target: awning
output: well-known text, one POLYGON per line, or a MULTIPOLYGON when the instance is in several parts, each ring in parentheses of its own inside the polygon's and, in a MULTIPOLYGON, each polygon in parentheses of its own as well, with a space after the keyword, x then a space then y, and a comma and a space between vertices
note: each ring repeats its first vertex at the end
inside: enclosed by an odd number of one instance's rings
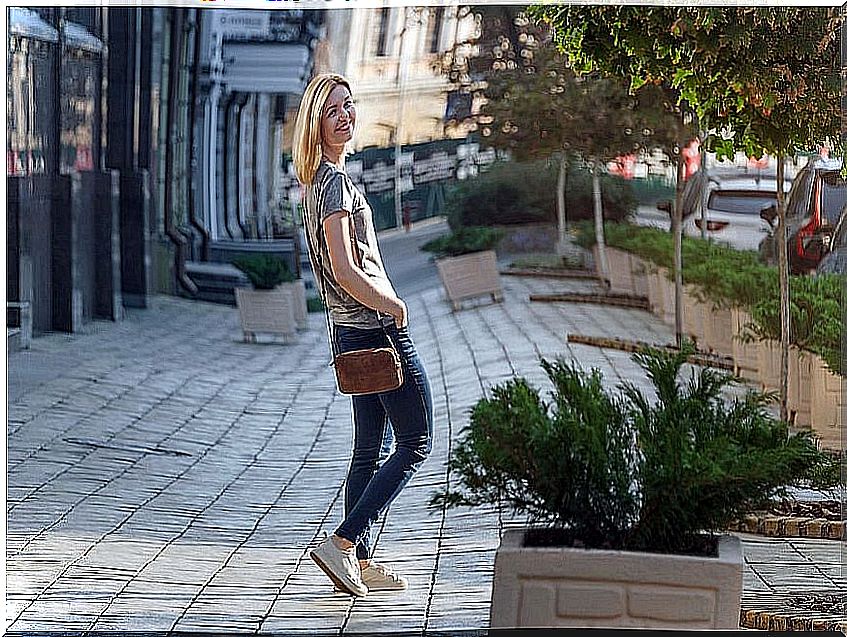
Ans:
POLYGON ((84 26, 68 21, 64 23, 63 33, 66 45, 91 52, 96 53, 102 53, 103 45, 100 39, 93 35, 84 26))
POLYGON ((223 46, 224 72, 223 82, 229 90, 244 92, 286 93, 300 95, 304 92, 311 69, 311 51, 306 45, 293 43, 261 42, 225 42, 223 46))
POLYGON ((56 29, 41 18, 39 14, 31 10, 19 7, 9 7, 9 34, 55 43, 58 43, 58 33, 56 29))

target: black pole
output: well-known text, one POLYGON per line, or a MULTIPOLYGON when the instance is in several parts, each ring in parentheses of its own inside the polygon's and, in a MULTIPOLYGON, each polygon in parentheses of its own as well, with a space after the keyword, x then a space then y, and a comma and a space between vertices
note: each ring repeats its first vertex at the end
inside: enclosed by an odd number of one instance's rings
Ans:
POLYGON ((192 228, 201 236, 201 258, 204 262, 209 260, 209 235, 207 230, 196 216, 196 192, 198 180, 194 178, 194 167, 199 165, 198 152, 196 145, 195 127, 197 112, 197 103, 199 92, 199 86, 201 51, 200 25, 199 16, 200 9, 192 9, 187 25, 187 29, 192 39, 193 45, 193 57, 191 69, 192 81, 190 85, 189 108, 188 143, 190 155, 190 186, 187 193, 188 217, 192 228))
POLYGON ((196 285, 189 277, 185 269, 186 254, 188 246, 187 238, 174 224, 172 208, 173 200, 173 181, 169 177, 173 167, 174 158, 173 145, 177 124, 176 119, 178 103, 179 59, 182 42, 183 16, 183 8, 172 9, 172 20, 170 36, 169 77, 167 103, 167 128, 165 165, 166 175, 164 193, 164 212, 166 233, 175 245, 175 264, 177 279, 180 285, 193 296, 199 292, 196 285))

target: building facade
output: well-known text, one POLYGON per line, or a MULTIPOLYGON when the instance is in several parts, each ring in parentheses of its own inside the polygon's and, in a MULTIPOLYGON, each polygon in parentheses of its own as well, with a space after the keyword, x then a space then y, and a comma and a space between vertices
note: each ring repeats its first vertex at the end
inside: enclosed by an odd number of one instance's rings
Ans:
POLYGON ((355 94, 359 123, 353 143, 355 149, 392 146, 398 141, 403 145, 466 136, 468 131, 462 128, 445 129, 449 92, 449 84, 440 66, 440 57, 459 43, 467 41, 477 25, 471 16, 463 16, 463 10, 456 4, 427 7, 389 7, 373 9, 350 9, 328 11, 326 18, 326 36, 316 57, 316 70, 342 73, 351 81, 355 94))

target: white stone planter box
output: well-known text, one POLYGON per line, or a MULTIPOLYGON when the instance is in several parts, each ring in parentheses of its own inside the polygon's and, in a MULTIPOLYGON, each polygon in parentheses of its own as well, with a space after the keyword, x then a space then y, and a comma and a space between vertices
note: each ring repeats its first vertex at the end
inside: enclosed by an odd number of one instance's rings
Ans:
POLYGON ((607 247, 606 251, 609 268, 609 273, 610 291, 616 293, 628 294, 635 295, 635 288, 632 271, 631 258, 629 253, 616 249, 607 247))
POLYGON ((703 345, 706 350, 725 356, 732 356, 733 352, 733 328, 732 311, 727 308, 720 308, 712 306, 707 302, 707 314, 704 320, 704 340, 703 345))
POLYGON ((704 323, 708 318, 708 314, 706 306, 698 300, 694 294, 692 286, 683 286, 683 331, 697 343, 698 347, 702 347, 705 339, 704 323))
POLYGON ((832 449, 842 449, 843 436, 843 412, 842 379, 827 369, 822 359, 816 355, 809 354, 811 376, 811 391, 810 414, 812 429, 819 437, 823 446, 832 449))
POLYGON ((236 301, 245 341, 256 341, 256 334, 270 334, 283 336, 287 339, 295 334, 297 327, 291 290, 281 286, 271 290, 259 290, 244 288, 235 288, 236 301))
POLYGON ((771 340, 763 340, 757 342, 757 356, 759 376, 759 385, 763 391, 772 391, 779 390, 780 384, 780 342, 771 340))
POLYGON ((492 249, 460 256, 443 258, 436 261, 437 270, 450 302, 454 310, 458 310, 462 301, 473 298, 490 295, 493 301, 502 301, 503 294, 496 262, 496 254, 492 249))
POLYGON ((663 320, 665 303, 664 296, 664 287, 661 280, 663 275, 662 270, 653 264, 647 263, 647 271, 646 276, 648 291, 648 298, 651 312, 658 317, 663 320))
POLYGON ((811 428, 811 413, 813 370, 813 357, 811 353, 799 349, 795 347, 790 347, 789 353, 788 410, 794 414, 794 423, 796 427, 811 428))
POLYGON ((495 570, 490 624, 492 628, 539 627, 600 627, 694 629, 738 629, 742 583, 742 560, 740 540, 733 536, 720 537, 719 557, 712 558, 675 555, 553 547, 531 548, 522 546, 524 530, 514 529, 505 532, 495 558, 495 570))
POLYGON ((633 291, 636 296, 649 297, 648 267, 645 261, 634 255, 630 255, 631 272, 633 284, 633 291))
POLYGON ((744 338, 745 328, 751 321, 749 314, 743 310, 735 308, 731 310, 732 316, 732 354, 736 368, 736 374, 758 385, 760 379, 758 353, 758 347, 755 341, 745 342, 744 338))
POLYGON ((304 330, 308 328, 308 316, 305 284, 301 278, 291 283, 285 283, 278 287, 285 289, 290 293, 295 322, 298 330, 304 330))

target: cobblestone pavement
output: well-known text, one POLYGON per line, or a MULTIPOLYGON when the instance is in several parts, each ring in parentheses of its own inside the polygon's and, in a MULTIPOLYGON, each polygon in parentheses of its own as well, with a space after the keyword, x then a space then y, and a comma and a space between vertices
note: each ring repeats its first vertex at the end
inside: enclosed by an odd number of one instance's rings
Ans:
MULTIPOLYGON (((493 385, 519 373, 542 387, 546 382, 537 357, 561 355, 601 369, 610 383, 644 378, 626 353, 565 343, 568 331, 668 341, 671 330, 646 313, 619 308, 527 302, 528 293, 586 289, 587 283, 504 277, 505 302, 452 313, 437 288, 410 298, 411 331, 429 373, 434 392, 437 425, 434 451, 380 525, 376 558, 390 562, 411 579, 410 591, 355 599, 336 592, 308 557, 309 547, 341 521, 342 487, 351 439, 349 400, 336 393, 320 314, 312 315, 310 328, 289 345, 241 343, 235 309, 159 296, 148 310, 132 310, 124 323, 97 323, 87 335, 48 335, 33 341, 33 349, 9 356, 7 548, 7 630, 184 630, 225 629, 256 632, 316 632, 413 631, 487 627, 494 554, 505 521, 497 510, 428 510, 426 504, 433 490, 449 482, 447 461, 471 405, 493 385)), ((745 538, 745 600, 767 599, 795 591, 846 589, 838 542, 745 538)))

